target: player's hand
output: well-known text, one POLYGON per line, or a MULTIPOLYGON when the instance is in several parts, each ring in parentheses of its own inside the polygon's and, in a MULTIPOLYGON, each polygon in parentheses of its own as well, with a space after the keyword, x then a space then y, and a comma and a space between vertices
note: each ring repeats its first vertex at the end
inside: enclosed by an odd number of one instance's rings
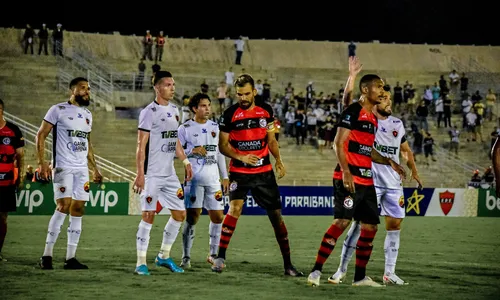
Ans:
POLYGON ((279 179, 283 178, 286 174, 286 170, 284 165, 282 161, 281 160, 277 160, 275 164, 275 168, 278 173, 278 179, 279 179))
POLYGON ((252 166, 255 166, 260 159, 259 157, 253 154, 250 154, 243 156, 241 159, 242 162, 252 166))
POLYGON ((18 192, 24 188, 25 176, 19 176, 16 183, 16 187, 18 192))
POLYGON ((45 162, 41 164, 40 163, 39 168, 40 172, 39 173, 40 177, 43 181, 47 181, 48 182, 50 171, 50 169, 47 163, 45 162))
POLYGON ((403 166, 400 165, 393 161, 394 160, 389 159, 389 162, 394 171, 395 171, 399 174, 402 179, 402 180, 406 180, 406 171, 403 166))
POLYGON ((101 173, 97 170, 94 170, 93 177, 93 182, 96 183, 102 183, 103 179, 103 177, 101 173))
POLYGON ((188 181, 190 181, 191 180, 193 176, 193 172, 191 164, 187 164, 185 167, 185 172, 186 176, 185 180, 188 181))
POLYGON ((344 186, 345 189, 350 193, 354 193, 355 191, 355 187, 353 177, 351 173, 343 171, 342 179, 344 186))
POLYGON ((423 188, 423 185, 421 180, 418 174, 418 172, 412 172, 411 174, 411 178, 413 178, 418 184, 417 188, 420 190, 424 189, 423 188))
POLYGON ((198 146, 194 148, 193 148, 192 152, 193 154, 197 154, 204 157, 207 153, 206 149, 202 146, 198 146))
POLYGON ((145 182, 144 174, 138 174, 135 179, 133 189, 135 193, 139 194, 144 190, 145 182))
POLYGON ((223 192, 226 196, 229 190, 229 179, 223 179, 222 182, 223 192))
POLYGON ((358 57, 356 56, 352 57, 349 57, 349 74, 352 75, 357 75, 361 70, 363 65, 360 62, 358 57))

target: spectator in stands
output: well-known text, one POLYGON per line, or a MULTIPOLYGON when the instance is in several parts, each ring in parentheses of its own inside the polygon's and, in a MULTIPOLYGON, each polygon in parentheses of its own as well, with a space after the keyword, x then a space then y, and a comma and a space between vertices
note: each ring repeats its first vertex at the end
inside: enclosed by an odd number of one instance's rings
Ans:
POLYGON ((285 130, 285 136, 288 137, 295 137, 294 131, 295 117, 295 108, 293 107, 289 107, 288 111, 285 114, 286 125, 285 130))
POLYGON ((313 86, 313 81, 309 81, 307 86, 306 87, 306 105, 310 106, 309 105, 313 102, 313 99, 315 95, 315 90, 313 86))
POLYGON ((262 95, 264 102, 269 103, 271 100, 271 85, 269 84, 267 79, 264 79, 263 87, 263 91, 262 95))
POLYGON ((236 55, 235 64, 237 65, 241 65, 241 61, 244 50, 245 40, 244 42, 243 36, 240 35, 238 39, 235 41, 234 46, 236 51, 236 55))
POLYGON ((206 82, 206 79, 204 79, 202 83, 200 85, 200 89, 201 93, 208 94, 209 92, 209 86, 206 82))
POLYGON ((470 138, 466 138, 468 143, 471 139, 474 143, 475 142, 477 138, 476 133, 476 128, 477 114, 474 112, 476 111, 471 110, 466 114, 467 130, 470 135, 470 138))
POLYGON ((448 94, 444 93, 446 94, 442 94, 443 103, 444 107, 444 127, 452 127, 451 122, 451 108, 452 102, 450 98, 449 99, 448 94))
POLYGON ((423 130, 414 130, 417 128, 414 128, 413 131, 413 150, 415 163, 417 160, 417 155, 419 155, 422 153, 423 141, 423 130))
POLYGON ((465 73, 462 73, 462 75, 460 79, 460 91, 462 95, 466 93, 467 93, 468 87, 469 79, 467 78, 465 73))
POLYGON ((444 119, 444 104, 443 100, 441 96, 437 96, 439 97, 435 100, 435 111, 437 114, 437 128, 440 128, 440 124, 444 119))
POLYGON ((401 106, 403 102, 403 89, 400 85, 399 80, 398 82, 397 80, 396 85, 393 89, 394 108, 398 113, 401 109, 401 106))
POLYGON ((441 95, 441 91, 440 87, 439 87, 437 82, 435 82, 434 85, 431 90, 432 90, 433 100, 436 101, 441 95))
POLYGON ((232 67, 228 67, 230 68, 225 72, 225 80, 226 84, 228 87, 229 88, 233 86, 234 76, 235 75, 232 69, 232 67))
POLYGON ((307 128, 308 136, 310 140, 314 139, 316 136, 317 117, 316 116, 311 106, 310 105, 307 109, 306 118, 307 128))
POLYGON ((348 57, 349 57, 353 56, 352 57, 356 56, 356 46, 353 41, 351 41, 348 46, 348 57))
POLYGON ((256 81, 255 88, 257 92, 257 94, 255 97, 255 101, 256 105, 260 106, 261 105, 264 103, 263 96, 263 92, 264 88, 261 80, 259 79, 256 81))
POLYGON ((479 188, 481 184, 482 179, 481 178, 479 174, 479 170, 475 170, 472 177, 471 178, 468 184, 468 187, 471 188, 479 188))
POLYGON ((219 104, 219 112, 221 115, 226 108, 225 105, 225 100, 227 97, 227 93, 228 87, 226 83, 227 82, 221 81, 218 88, 217 89, 217 96, 219 104))
POLYGON ((454 128, 449 131, 450 141, 450 152, 454 150, 456 155, 458 155, 459 141, 460 132, 455 124, 454 128))
POLYGON ((334 133, 334 129, 335 121, 332 116, 332 115, 328 113, 326 118, 325 125, 325 136, 326 148, 329 149, 333 149, 334 133))
POLYGON ((444 79, 444 75, 440 75, 439 86, 441 93, 441 95, 446 94, 448 94, 449 91, 446 80, 444 79))
POLYGON ((138 74, 136 80, 135 86, 136 90, 142 90, 143 88, 144 76, 146 68, 146 66, 143 59, 141 59, 139 64, 138 65, 138 74))
POLYGON ((460 77, 456 70, 451 70, 453 71, 449 74, 450 86, 450 90, 452 94, 457 95, 460 82, 460 77))
POLYGON ((428 109, 428 107, 425 100, 422 100, 419 107, 417 107, 416 112, 419 124, 419 128, 422 129, 427 132, 428 130, 428 120, 427 120, 429 112, 428 109))
POLYGON ((424 89, 423 100, 425 101, 425 105, 429 108, 433 101, 433 95, 432 90, 429 85, 426 85, 426 88, 424 89))
POLYGON ((29 23, 28 25, 27 23, 23 38, 24 44, 24 54, 27 54, 28 48, 29 46, 30 50, 32 56, 34 53, 33 49, 34 39, 34 31, 31 27, 29 23))
POLYGON ((477 90, 476 91, 471 97, 471 99, 473 104, 477 103, 477 102, 482 100, 482 95, 481 97, 480 92, 481 91, 477 90))
POLYGON ((490 122, 491 120, 492 122, 493 115, 493 111, 495 107, 496 101, 496 96, 493 92, 492 89, 488 89, 488 93, 486 96, 486 116, 490 122))
POLYGON ((301 139, 301 143, 300 144, 304 145, 304 140, 307 133, 306 122, 306 116, 303 109, 297 109, 295 115, 295 120, 294 125, 296 141, 296 145, 299 145, 299 139, 301 139))
POLYGON ((471 110, 473 106, 473 104, 471 100, 469 99, 464 99, 462 102, 462 128, 464 129, 466 128, 468 123, 467 122, 466 116, 471 110))
POLYGON ((43 48, 45 55, 48 55, 48 37, 49 35, 48 30, 46 26, 46 24, 42 24, 42 28, 40 29, 38 33, 39 43, 38 55, 41 55, 42 49, 43 48))
POLYGON ((162 61, 162 56, 164 51, 165 39, 163 31, 160 31, 158 36, 156 37, 155 42, 156 49, 155 54, 155 61, 162 61))
POLYGON ((491 153, 492 150, 494 145, 497 138, 500 134, 500 131, 498 127, 496 125, 490 135, 491 139, 490 150, 489 148, 488 155, 490 159, 492 158, 491 153))
POLYGON ((142 59, 145 60, 146 58, 150 60, 151 62, 153 59, 152 54, 153 38, 149 30, 146 30, 146 33, 142 40, 143 48, 143 54, 142 59))
POLYGON ((26 171, 26 176, 25 174, 26 181, 31 181, 29 182, 33 181, 34 174, 33 169, 34 168, 30 165, 28 165, 26 171))
POLYGON ((52 33, 53 43, 53 55, 56 56, 56 55, 63 56, 63 33, 62 24, 58 23, 52 33))
POLYGON ((326 126, 327 128, 326 122, 322 122, 318 124, 317 131, 318 131, 317 138, 318 142, 317 143, 318 147, 318 151, 320 154, 322 153, 326 143, 325 137, 326 135, 326 126))
POLYGON ((482 177, 482 180, 486 183, 491 185, 494 182, 495 178, 494 174, 493 173, 492 166, 489 166, 485 171, 482 177))
POLYGON ((432 161, 436 162, 433 151, 434 141, 432 137, 430 132, 426 132, 426 136, 423 141, 424 147, 424 154, 427 166, 428 164, 429 166, 428 157, 431 156, 432 161))

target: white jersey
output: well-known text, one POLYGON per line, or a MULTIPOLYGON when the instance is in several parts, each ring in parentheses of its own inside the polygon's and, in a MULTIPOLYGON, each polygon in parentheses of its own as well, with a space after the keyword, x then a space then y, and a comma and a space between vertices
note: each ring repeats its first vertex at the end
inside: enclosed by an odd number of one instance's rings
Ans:
POLYGON ((192 166, 193 174, 192 185, 200 185, 205 186, 219 184, 220 175, 219 168, 223 178, 227 178, 227 174, 225 158, 219 151, 218 147, 219 137, 219 127, 217 123, 210 120, 203 124, 197 122, 191 119, 179 126, 179 139, 192 166), (207 152, 205 157, 200 156, 191 152, 197 146, 203 146, 207 152))
POLYGON ((174 104, 170 103, 166 106, 161 105, 155 101, 144 108, 140 113, 139 120, 138 130, 149 132, 150 136, 146 148, 146 156, 144 164, 144 173, 149 176, 168 176, 175 175, 174 160, 178 135, 177 131, 179 123, 179 110, 174 104))
POLYGON ((53 125, 53 154, 52 164, 54 168, 88 168, 88 152, 89 142, 88 138, 90 134, 92 125, 92 113, 86 108, 71 104, 68 102, 64 102, 52 106, 48 111, 44 118, 45 121, 53 125))
MULTIPOLYGON (((405 133, 405 129, 401 120, 390 115, 386 120, 378 120, 378 129, 375 138, 374 147, 382 156, 387 157, 399 164, 400 160, 400 145, 406 141, 405 133)), ((385 165, 374 163, 372 165, 374 184, 377 187, 392 189, 402 189, 402 184, 401 179, 398 173, 394 171, 390 165, 385 165)))

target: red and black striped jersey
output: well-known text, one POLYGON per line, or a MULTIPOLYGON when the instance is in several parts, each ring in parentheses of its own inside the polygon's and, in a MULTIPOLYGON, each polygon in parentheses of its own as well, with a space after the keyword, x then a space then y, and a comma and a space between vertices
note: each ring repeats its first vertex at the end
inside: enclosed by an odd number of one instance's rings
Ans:
POLYGON ((270 105, 264 103, 260 106, 256 106, 252 109, 241 109, 239 105, 235 104, 225 110, 221 118, 219 126, 221 132, 229 133, 229 142, 236 152, 243 155, 252 154, 256 155, 261 158, 256 165, 252 166, 246 164, 239 160, 231 159, 229 171, 236 173, 252 174, 261 173, 272 171, 272 166, 270 161, 267 137, 267 132, 274 132, 274 120, 273 111, 270 105))
MULTIPOLYGON (((24 146, 24 139, 20 130, 17 125, 7 122, 5 126, 0 129, 0 186, 9 186, 15 184, 16 177, 15 174, 15 169, 16 149, 24 146)), ((23 170, 19 170, 22 172, 23 170)))
MULTIPOLYGON (((376 116, 370 111, 366 111, 358 101, 350 105, 342 114, 336 127, 345 128, 351 130, 343 146, 350 171, 356 184, 365 185, 373 185, 372 170, 372 162, 371 153, 375 138, 376 129, 378 125, 376 116)), ((342 180, 342 170, 339 164, 337 164, 333 176, 334 179, 342 180)))

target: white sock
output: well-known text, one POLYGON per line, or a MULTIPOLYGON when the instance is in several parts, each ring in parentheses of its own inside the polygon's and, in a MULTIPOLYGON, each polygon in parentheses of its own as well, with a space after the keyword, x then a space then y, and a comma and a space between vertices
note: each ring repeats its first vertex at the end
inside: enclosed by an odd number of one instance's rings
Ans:
POLYGON ((68 260, 75 257, 77 248, 81 234, 82 226, 82 217, 69 216, 69 224, 67 234, 67 247, 66 260, 68 260))
POLYGON ((221 235, 222 223, 213 223, 212 220, 209 224, 209 243, 210 255, 217 255, 221 235))
POLYGON ((172 246, 175 241, 180 229, 182 222, 177 221, 170 217, 164 229, 162 243, 160 251, 158 255, 163 259, 166 259, 170 257, 170 251, 172 246))
POLYGON ((46 239, 46 243, 44 251, 43 256, 53 256, 53 250, 55 243, 56 242, 62 226, 67 215, 56 210, 50 220, 48 227, 48 231, 46 239))
POLYGON ((346 273, 348 265, 351 260, 354 253, 356 249, 356 245, 359 238, 361 229, 361 225, 357 222, 352 222, 351 226, 347 234, 343 244, 341 255, 341 260, 339 266, 340 271, 346 273))
POLYGON ((183 258, 186 257, 190 258, 190 252, 193 245, 193 243, 195 235, 195 225, 192 225, 187 222, 184 223, 183 232, 183 258))
POLYGON ((394 230, 392 231, 387 231, 386 238, 384 243, 385 261, 385 274, 395 274, 395 268, 398 255, 399 248, 400 242, 400 230, 394 230))
POLYGON ((149 243, 150 236, 150 232, 152 227, 152 224, 150 224, 142 220, 141 221, 139 225, 136 237, 137 259, 137 266, 144 265, 142 264, 147 265, 146 258, 147 251, 149 243))

